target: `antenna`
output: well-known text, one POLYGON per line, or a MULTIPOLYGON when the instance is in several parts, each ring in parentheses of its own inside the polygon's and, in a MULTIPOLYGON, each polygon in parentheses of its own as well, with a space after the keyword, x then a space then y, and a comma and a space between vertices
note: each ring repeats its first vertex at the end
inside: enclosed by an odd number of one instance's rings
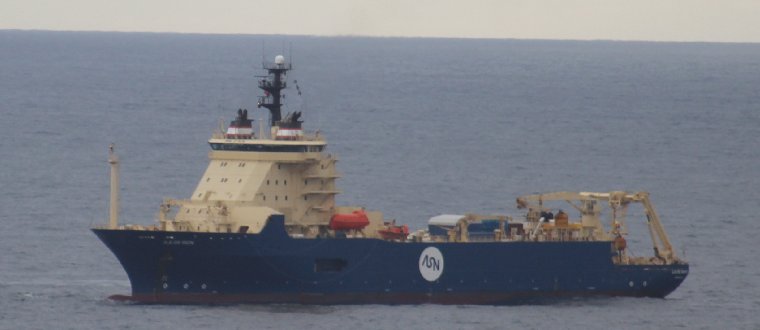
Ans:
POLYGON ((262 46, 261 44, 262 49, 261 54, 261 59, 262 67, 264 64, 266 51, 265 50, 265 40, 263 39, 261 40, 262 46))
POLYGON ((292 49, 292 42, 289 42, 289 47, 288 52, 290 66, 291 65, 293 64, 292 49))

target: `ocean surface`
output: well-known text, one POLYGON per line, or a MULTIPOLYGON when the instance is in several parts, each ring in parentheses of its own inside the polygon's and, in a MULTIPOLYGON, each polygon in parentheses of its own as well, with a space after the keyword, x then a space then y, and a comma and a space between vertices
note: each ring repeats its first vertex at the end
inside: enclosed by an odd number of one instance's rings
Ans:
MULTIPOLYGON (((0 329, 551 329, 667 329, 760 329, 760 206, 760 44, 679 43, 386 38, 0 31, 0 329), (306 128, 319 129, 330 141, 329 151, 340 156, 339 205, 365 205, 416 229, 424 227, 428 218, 437 214, 473 212, 519 215, 513 204, 518 195, 559 190, 579 191, 648 190, 677 252, 691 263, 691 273, 681 287, 664 299, 635 298, 573 299, 550 304, 496 307, 492 306, 146 306, 111 302, 108 295, 130 293, 129 282, 118 261, 88 228, 107 222, 109 190, 108 144, 114 143, 122 161, 122 223, 151 224, 163 197, 188 198, 207 166, 208 139, 221 120, 230 121, 238 108, 249 108, 257 120, 267 115, 255 106, 262 56, 270 59, 282 52, 295 63, 289 82, 297 80, 303 95, 288 90, 285 111, 303 110, 306 128)), ((632 240, 632 249, 642 256, 651 252, 645 241, 632 240)))

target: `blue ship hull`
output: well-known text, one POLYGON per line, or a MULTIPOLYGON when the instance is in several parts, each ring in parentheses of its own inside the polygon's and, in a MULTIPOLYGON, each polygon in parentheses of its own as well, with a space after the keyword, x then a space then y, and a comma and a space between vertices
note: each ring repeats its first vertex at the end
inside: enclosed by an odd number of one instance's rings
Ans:
POLYGON ((95 233, 114 253, 126 271, 132 286, 132 295, 112 298, 148 303, 292 303, 315 304, 512 304, 559 297, 594 296, 633 296, 664 297, 677 288, 690 271, 687 264, 659 265, 614 265, 610 242, 575 241, 569 242, 400 243, 374 239, 346 239, 334 238, 300 239, 289 237, 285 232, 283 216, 272 216, 260 234, 169 232, 156 231, 92 229, 95 233), (421 273, 421 253, 428 247, 436 247, 444 260, 430 265, 441 272, 435 280, 426 280, 421 273))

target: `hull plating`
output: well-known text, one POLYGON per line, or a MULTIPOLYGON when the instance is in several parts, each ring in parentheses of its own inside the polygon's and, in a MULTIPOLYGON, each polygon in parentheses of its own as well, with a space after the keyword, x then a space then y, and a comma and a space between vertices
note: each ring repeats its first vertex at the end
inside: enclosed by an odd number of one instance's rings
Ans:
POLYGON ((550 298, 582 296, 635 296, 664 297, 678 287, 688 273, 688 265, 637 266, 631 265, 613 265, 610 242, 521 242, 499 243, 397 243, 374 239, 293 239, 286 235, 281 217, 274 217, 260 234, 193 233, 97 229, 93 230, 118 258, 128 275, 132 286, 132 295, 112 298, 147 303, 212 303, 407 304, 431 303, 442 304, 506 304, 550 298), (430 246, 441 255, 430 255, 433 261, 426 259, 430 246))

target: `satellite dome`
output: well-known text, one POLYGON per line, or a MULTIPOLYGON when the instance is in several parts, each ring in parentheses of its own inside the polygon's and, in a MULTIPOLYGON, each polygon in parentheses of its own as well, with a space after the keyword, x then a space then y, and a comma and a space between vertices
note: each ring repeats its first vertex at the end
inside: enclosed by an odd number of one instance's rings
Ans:
POLYGON ((275 64, 280 65, 284 64, 285 63, 285 59, 283 55, 277 55, 275 58, 275 64))

